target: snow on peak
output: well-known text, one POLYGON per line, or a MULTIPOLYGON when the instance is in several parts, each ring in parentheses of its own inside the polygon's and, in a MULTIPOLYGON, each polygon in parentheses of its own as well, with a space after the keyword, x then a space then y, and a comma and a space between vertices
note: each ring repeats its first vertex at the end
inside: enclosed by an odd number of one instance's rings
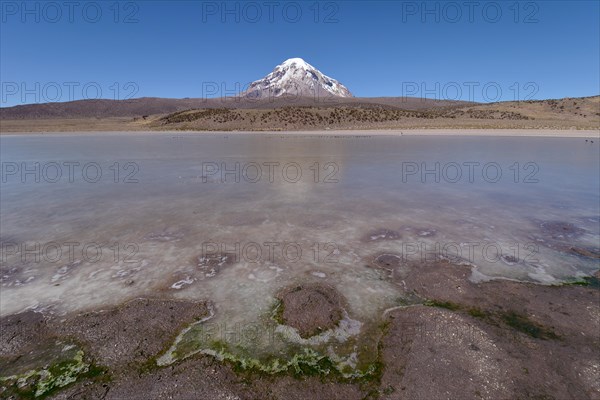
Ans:
POLYGON ((281 65, 280 63, 279 67, 285 67, 293 65, 308 69, 314 69, 314 67, 313 67, 301 58, 292 58, 285 60, 281 65))
POLYGON ((340 97, 353 97, 349 90, 338 81, 325 75, 301 58, 291 58, 286 60, 281 64, 277 65, 273 71, 262 79, 252 82, 247 91, 243 93, 248 97, 259 98, 279 97, 284 95, 314 97, 318 98, 327 96, 340 97))

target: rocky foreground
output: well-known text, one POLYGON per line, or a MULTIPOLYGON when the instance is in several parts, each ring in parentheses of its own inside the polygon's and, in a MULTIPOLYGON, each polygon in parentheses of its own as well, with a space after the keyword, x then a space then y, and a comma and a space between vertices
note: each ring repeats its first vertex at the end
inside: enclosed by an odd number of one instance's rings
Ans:
MULTIPOLYGON (((343 378, 333 370, 327 373, 304 366, 284 373, 268 374, 230 362, 220 362, 211 356, 198 354, 161 368, 155 362, 185 327, 208 316, 211 310, 208 302, 191 302, 160 298, 134 299, 116 308, 74 315, 47 316, 31 311, 0 318, 0 398, 111 399, 177 398, 182 399, 362 399, 600 399, 600 273, 577 284, 546 286, 501 280, 477 284, 469 282, 470 268, 445 261, 423 264, 407 264, 388 256, 374 259, 370 266, 389 272, 390 278, 405 291, 413 294, 416 302, 387 310, 382 317, 382 336, 379 341, 376 368, 371 376, 354 379, 343 378)), ((279 317, 307 337, 339 322, 343 300, 332 286, 302 286, 283 290, 279 296, 283 306, 279 317)))

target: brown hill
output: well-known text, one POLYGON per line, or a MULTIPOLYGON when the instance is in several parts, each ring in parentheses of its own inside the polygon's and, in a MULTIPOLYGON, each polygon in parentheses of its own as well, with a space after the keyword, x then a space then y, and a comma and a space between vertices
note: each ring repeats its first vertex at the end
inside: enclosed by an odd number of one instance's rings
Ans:
POLYGON ((383 98, 344 98, 328 97, 317 99, 306 97, 285 97, 257 100, 240 97, 214 98, 215 99, 195 98, 174 99, 146 97, 126 100, 81 100, 68 102, 21 105, 12 107, 0 108, 0 120, 21 120, 42 119, 136 117, 172 113, 190 109, 209 109, 213 108, 268 109, 290 106, 341 106, 346 105, 368 107, 373 105, 410 110, 417 110, 471 104, 473 103, 400 97, 383 98))
POLYGON ((161 116, 153 116, 144 125, 152 129, 211 130, 301 130, 346 129, 453 128, 496 128, 537 129, 541 128, 580 129, 597 129, 600 125, 600 96, 587 98, 483 104, 452 105, 405 109, 390 105, 362 103, 347 103, 325 106, 289 106, 272 109, 192 109, 161 116))
POLYGON ((486 129, 490 128, 515 129, 573 129, 598 130, 600 126, 600 96, 589 97, 552 100, 492 103, 488 104, 426 100, 417 98, 356 98, 316 100, 309 98, 280 98, 260 101, 237 98, 213 99, 171 99, 147 98, 118 101, 104 100, 22 106, 0 109, 0 132, 90 131, 167 130, 230 131, 291 131, 339 129, 440 129, 447 128, 486 129))

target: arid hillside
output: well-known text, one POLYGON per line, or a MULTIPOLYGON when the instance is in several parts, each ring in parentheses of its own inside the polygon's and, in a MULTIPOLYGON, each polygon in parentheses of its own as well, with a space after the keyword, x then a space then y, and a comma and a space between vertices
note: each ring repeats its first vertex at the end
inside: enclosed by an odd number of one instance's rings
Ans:
POLYGON ((171 113, 191 109, 210 109, 215 108, 246 109, 270 109, 291 106, 306 106, 327 107, 351 105, 358 107, 368 107, 375 105, 412 110, 418 110, 452 106, 460 106, 473 103, 456 101, 438 100, 405 97, 357 98, 323 97, 319 98, 290 96, 262 99, 254 99, 239 96, 222 98, 186 98, 182 99, 154 98, 149 97, 124 100, 109 100, 105 99, 22 105, 11 107, 0 108, 0 119, 5 120, 31 119, 136 117, 171 113))
POLYGON ((215 130, 309 130, 332 129, 453 128, 559 128, 563 129, 578 128, 592 129, 600 127, 600 97, 587 98, 469 105, 458 106, 434 107, 410 110, 381 105, 355 105, 349 104, 327 107, 305 106, 289 106, 270 110, 242 109, 229 109, 225 108, 188 110, 152 118, 144 124, 154 129, 215 130))
POLYGON ((445 128, 480 129, 600 129, 600 96, 582 98, 569 98, 554 100, 491 103, 487 104, 437 101, 414 98, 362 98, 340 99, 329 102, 317 102, 313 99, 280 98, 275 101, 241 101, 235 98, 206 100, 200 99, 140 99, 119 102, 111 101, 62 103, 61 107, 49 104, 16 107, 1 110, 0 132, 78 131, 177 130, 220 131, 273 131, 377 129, 441 129, 445 128))

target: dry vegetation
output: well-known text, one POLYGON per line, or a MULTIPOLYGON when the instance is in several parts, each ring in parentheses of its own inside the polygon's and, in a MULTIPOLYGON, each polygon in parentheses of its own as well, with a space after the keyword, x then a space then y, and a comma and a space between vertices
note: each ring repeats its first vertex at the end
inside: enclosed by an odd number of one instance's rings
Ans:
POLYGON ((600 96, 583 98, 568 98, 557 100, 506 102, 487 104, 462 103, 430 104, 428 108, 420 108, 411 103, 410 109, 402 107, 402 102, 380 104, 361 102, 327 105, 320 104, 308 105, 289 105, 276 108, 245 108, 215 107, 197 108, 167 113, 129 117, 98 118, 8 119, 0 119, 0 132, 27 131, 71 131, 160 130, 237 131, 280 131, 343 129, 386 129, 471 128, 484 129, 491 128, 516 129, 600 129, 600 96))
POLYGON ((229 108, 188 110, 154 118, 147 124, 154 129, 213 130, 300 130, 345 129, 436 128, 526 128, 597 129, 600 125, 600 97, 539 101, 515 102, 460 106, 439 107, 426 110, 406 110, 394 107, 380 105, 360 106, 347 105, 331 107, 299 106, 289 106, 270 110, 262 109, 230 109, 229 108))

